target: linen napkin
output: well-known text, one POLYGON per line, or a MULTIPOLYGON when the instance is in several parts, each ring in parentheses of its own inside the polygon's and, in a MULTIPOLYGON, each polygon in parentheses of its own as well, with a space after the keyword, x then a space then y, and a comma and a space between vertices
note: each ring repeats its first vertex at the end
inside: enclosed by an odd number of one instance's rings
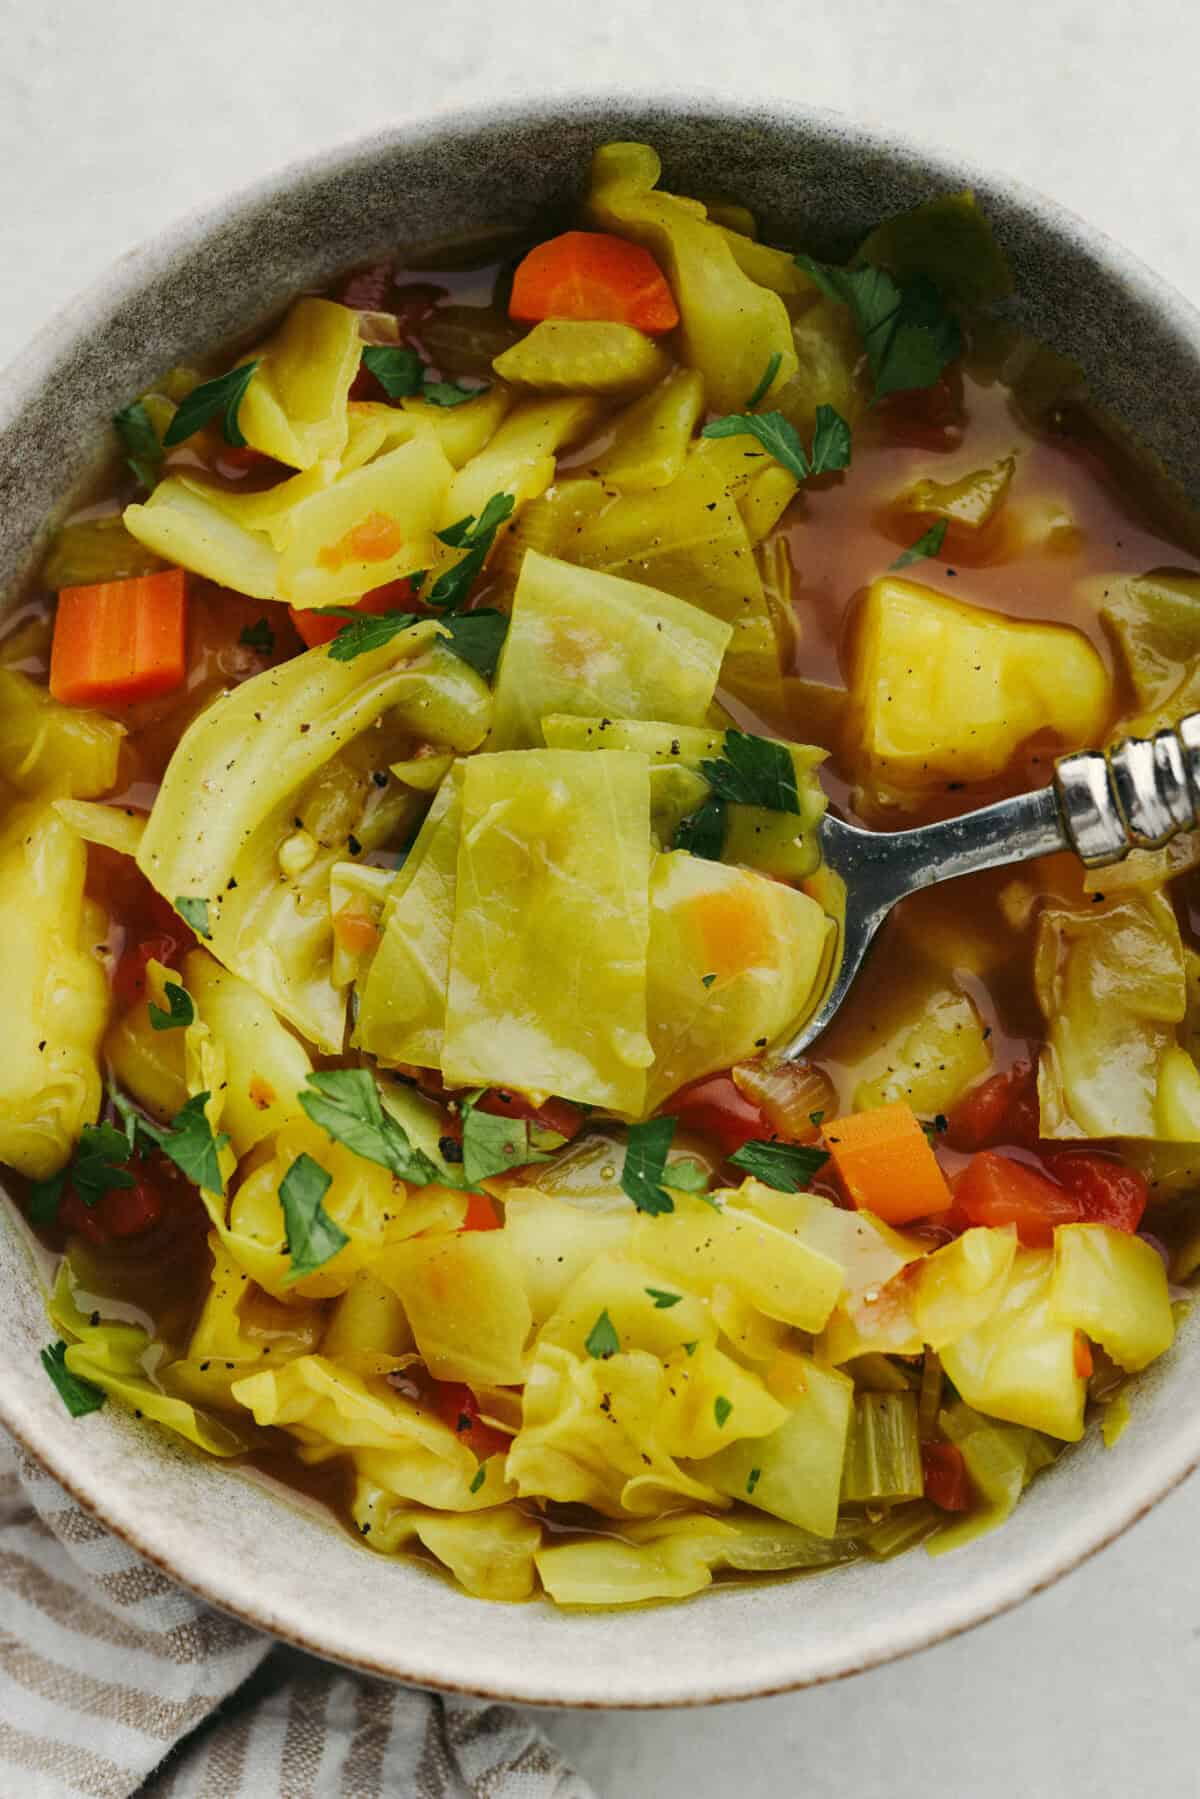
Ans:
POLYGON ((592 1789, 563 1760, 528 1717, 508 1707, 433 1695, 347 1672, 286 1646, 210 1608, 172 1583, 76 1506, 63 1489, 0 1434, 0 1794, 25 1799, 128 1799, 399 1799, 596 1799, 592 1789))

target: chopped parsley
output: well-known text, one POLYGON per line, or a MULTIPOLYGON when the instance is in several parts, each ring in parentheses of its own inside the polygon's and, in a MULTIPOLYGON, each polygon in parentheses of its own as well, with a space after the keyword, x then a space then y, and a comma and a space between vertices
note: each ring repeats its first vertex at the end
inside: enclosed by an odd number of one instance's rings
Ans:
POLYGON ((687 851, 696 856, 715 861, 720 860, 723 850, 726 831, 726 802, 719 793, 713 792, 708 795, 695 812, 684 818, 677 827, 673 842, 673 848, 687 851))
POLYGON ((639 1212, 655 1215, 674 1211, 674 1201, 663 1185, 668 1153, 673 1139, 677 1121, 674 1117, 664 1116, 629 1126, 626 1152, 620 1178, 622 1188, 639 1212))
POLYGON ((132 1188, 136 1179, 125 1165, 130 1155, 130 1144, 124 1133, 107 1123, 83 1126, 73 1159, 69 1165, 46 1179, 31 1183, 28 1192, 27 1210, 32 1222, 44 1228, 57 1222, 59 1204, 66 1184, 70 1182, 82 1203, 90 1208, 95 1205, 113 1188, 132 1188))
POLYGON ((137 1122, 139 1129, 148 1135, 189 1180, 208 1191, 221 1194, 225 1191, 218 1157, 231 1141, 227 1133, 213 1134, 205 1110, 212 1095, 206 1091, 195 1094, 173 1118, 169 1129, 165 1131, 141 1118, 137 1122))
POLYGON ((589 1356, 595 1359, 607 1359, 618 1352, 620 1347, 619 1337, 606 1309, 600 1314, 585 1341, 585 1347, 589 1356))
POLYGON ((114 414, 113 423, 123 447, 127 464, 142 485, 149 490, 153 489, 161 473, 164 451, 145 406, 140 400, 114 414))
POLYGON ((731 729, 725 732, 722 759, 704 759, 699 769, 718 796, 729 802, 757 806, 784 813, 799 814, 800 804, 794 765, 787 749, 777 742, 731 729))
POLYGON ((669 1309, 681 1301, 684 1295, 649 1287, 644 1292, 652 1299, 655 1309, 669 1309))
POLYGON ((816 408, 812 454, 807 454, 796 428, 779 412, 730 414, 712 421, 704 427, 702 435, 710 439, 746 435, 754 437, 773 458, 802 482, 812 477, 845 469, 851 461, 851 434, 849 425, 833 407, 823 404, 816 408))
POLYGON ((716 1424, 719 1429, 724 1427, 733 1409, 732 1403, 726 1396, 718 1395, 714 1401, 714 1415, 716 1424))
POLYGON ((907 549, 902 552, 888 567, 893 571, 900 570, 926 558, 936 557, 940 551, 948 528, 948 520, 940 519, 933 524, 907 549))
POLYGON ((174 908, 199 938, 210 940, 212 935, 209 920, 209 901, 201 896, 177 896, 173 902, 174 908))
POLYGON ((794 259, 828 297, 847 305, 858 328, 874 379, 875 401, 893 393, 931 387, 937 382, 946 366, 962 354, 962 335, 957 319, 949 312, 936 286, 923 275, 898 284, 886 271, 872 266, 850 269, 819 263, 804 254, 794 259))
POLYGON ((388 1169, 395 1176, 416 1185, 425 1185, 442 1177, 429 1157, 412 1145, 402 1126, 382 1109, 374 1077, 363 1069, 339 1069, 312 1073, 298 1095, 301 1106, 310 1119, 357 1154, 388 1169))
POLYGON ((262 617, 251 626, 244 627, 239 635, 239 643, 268 656, 274 653, 276 641, 274 632, 266 617, 262 617))
POLYGON ((702 984, 706 989, 711 987, 717 978, 715 973, 708 973, 701 977, 702 984))
POLYGON ((746 1484, 745 1490, 748 1496, 753 1494, 760 1478, 762 1470, 758 1467, 754 1467, 750 1469, 746 1484))
POLYGON ((163 446, 170 447, 182 443, 219 415, 223 437, 232 447, 244 447, 246 442, 238 422, 239 409, 247 388, 259 365, 255 360, 238 366, 223 375, 198 386, 181 402, 163 437, 163 446))
POLYGON ((829 1159, 828 1152, 809 1146, 762 1140, 749 1140, 729 1157, 729 1162, 766 1185, 783 1192, 797 1192, 807 1187, 813 1177, 829 1159))
POLYGON ((190 1026, 195 1018, 194 1004, 186 990, 179 983, 166 981, 164 991, 169 1009, 165 1010, 152 1001, 148 1001, 148 1011, 151 1025, 155 1032, 190 1026))
MULTIPOLYGON (((509 623, 506 615, 494 609, 481 608, 472 612, 447 616, 440 621, 448 647, 487 680, 494 674, 509 623)), ((362 654, 381 648, 402 632, 423 621, 415 614, 398 611, 365 615, 349 605, 314 609, 321 616, 347 620, 329 646, 328 654, 333 660, 350 661, 362 654)))
POLYGON ((481 1461, 469 1485, 469 1492, 474 1496, 482 1487, 486 1478, 486 1464, 481 1461))
POLYGON ((448 612, 461 607, 485 562, 499 528, 513 513, 515 506, 514 495, 498 492, 490 497, 479 516, 469 515, 436 534, 441 542, 450 547, 463 549, 465 553, 457 563, 442 571, 424 596, 431 607, 448 612))
POLYGON ((285 1220, 290 1267, 285 1279, 286 1285, 320 1268, 341 1250, 350 1239, 324 1209, 322 1201, 332 1182, 332 1177, 319 1163, 302 1152, 291 1164, 278 1189, 285 1220))
POLYGON ((782 359, 782 352, 776 351, 770 355, 761 378, 746 403, 747 411, 751 411, 765 396, 776 378, 782 359))
POLYGON ((509 624, 508 616, 492 607, 480 609, 447 617, 442 622, 449 635, 449 647, 488 681, 494 676, 509 624))
POLYGON ((490 1176, 535 1163, 551 1160, 551 1154, 534 1148, 530 1141, 529 1120, 480 1111, 477 1104, 487 1090, 481 1089, 462 1100, 462 1166, 466 1180, 473 1188, 490 1176))
POLYGON ((488 391, 486 387, 467 389, 451 382, 430 380, 424 363, 415 351, 403 347, 372 345, 363 350, 362 363, 381 384, 390 399, 421 396, 432 404, 448 407, 456 406, 488 391))
POLYGON ((58 1392, 71 1417, 78 1418, 100 1409, 106 1401, 105 1392, 93 1383, 76 1375, 67 1367, 65 1362, 66 1344, 61 1340, 41 1350, 40 1358, 46 1373, 58 1392))

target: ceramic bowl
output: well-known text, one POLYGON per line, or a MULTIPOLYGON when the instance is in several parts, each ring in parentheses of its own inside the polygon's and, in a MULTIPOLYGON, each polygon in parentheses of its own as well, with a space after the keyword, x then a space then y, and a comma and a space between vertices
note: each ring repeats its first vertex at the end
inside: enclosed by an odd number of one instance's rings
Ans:
MULTIPOLYGON (((767 238, 843 253, 877 220, 939 191, 974 186, 1015 266, 1018 318, 1039 336, 1082 361, 1094 391, 1194 490, 1200 465, 1200 315, 1112 241, 1016 184, 871 134, 847 120, 802 109, 759 110, 713 97, 640 101, 604 98, 480 111, 415 123, 291 167, 139 249, 45 329, 0 385, 0 574, 11 600, 46 528, 110 450, 109 416, 165 368, 271 317, 293 294, 382 249, 405 251, 502 223, 529 227, 578 196, 593 146, 613 138, 647 140, 662 151, 667 188, 733 195, 753 208, 767 238)), ((1005 1528, 937 1561, 922 1554, 780 1583, 721 1586, 684 1604, 572 1616, 541 1602, 512 1606, 480 1604, 417 1563, 376 1559, 329 1523, 213 1462, 201 1460, 112 1406, 80 1423, 70 1420, 37 1362, 48 1331, 30 1245, 13 1210, 0 1206, 0 1420, 86 1507, 165 1571, 228 1611, 332 1659, 425 1686, 560 1705, 639 1706, 712 1702, 806 1686, 876 1665, 975 1625, 1046 1586, 1125 1529, 1200 1461, 1200 1410, 1194 1402, 1199 1311, 1172 1352, 1140 1381, 1134 1430, 1111 1452, 1093 1434, 1039 1479, 1005 1528)))

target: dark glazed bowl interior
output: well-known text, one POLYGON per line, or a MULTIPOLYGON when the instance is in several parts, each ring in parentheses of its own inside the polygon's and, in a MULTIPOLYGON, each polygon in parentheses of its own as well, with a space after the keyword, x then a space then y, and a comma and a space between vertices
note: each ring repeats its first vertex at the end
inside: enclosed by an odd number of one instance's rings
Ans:
MULTIPOLYGON (((109 417, 159 373, 266 319, 295 293, 380 250, 411 252, 507 226, 528 227, 569 210, 581 190, 591 149, 610 138, 644 139, 661 150, 667 188, 730 195, 754 209, 764 237, 837 255, 882 217, 944 190, 974 186, 1012 260, 1019 290, 1011 311, 1030 331, 1082 362, 1095 397, 1122 419, 1196 498, 1200 489, 1200 315, 1129 255, 1055 206, 1005 181, 873 136, 832 115, 738 107, 715 98, 631 102, 598 98, 448 116, 379 136, 289 169, 125 258, 100 285, 55 320, 9 371, 0 398, 0 581, 11 604, 44 532, 110 452, 109 417)), ((33 1259, 21 1223, 7 1207, 0 1218, 0 1419, 93 1511, 169 1572, 225 1608, 333 1658, 422 1684, 552 1704, 628 1706, 715 1702, 833 1679, 936 1641, 994 1614, 1057 1578, 1132 1522, 1200 1460, 1200 1424, 1188 1372, 1200 1324, 1186 1324, 1174 1351, 1139 1382, 1132 1429, 1111 1453, 1093 1435, 1040 1479, 1004 1529, 935 1562, 919 1551, 882 1566, 850 1566, 816 1578, 722 1587, 685 1604, 603 1614, 477 1603, 417 1563, 376 1559, 332 1525, 214 1463, 202 1461, 111 1407, 74 1424, 43 1377, 36 1352, 48 1335, 33 1259)))

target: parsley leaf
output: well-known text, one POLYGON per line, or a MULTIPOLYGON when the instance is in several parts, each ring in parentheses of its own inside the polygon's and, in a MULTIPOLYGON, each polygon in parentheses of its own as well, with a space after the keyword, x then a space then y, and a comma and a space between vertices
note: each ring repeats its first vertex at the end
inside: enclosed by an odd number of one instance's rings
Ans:
POLYGON ((304 1112, 332 1138, 344 1144, 359 1155, 388 1169, 395 1176, 416 1185, 425 1185, 440 1177, 431 1159, 412 1145, 402 1126, 382 1109, 373 1075, 362 1069, 340 1069, 310 1074, 298 1096, 304 1112))
POLYGON ((275 634, 266 617, 262 617, 251 626, 244 627, 239 635, 239 643, 268 656, 274 653, 276 643, 275 634))
POLYGON ((782 360, 781 352, 775 351, 770 355, 762 376, 746 403, 749 412, 765 397, 776 377, 782 360))
POLYGON ((629 1126, 626 1153, 620 1178, 622 1189, 633 1202, 638 1211, 653 1215, 674 1212, 674 1200, 661 1184, 664 1178, 668 1154, 677 1123, 674 1117, 664 1116, 629 1126))
POLYGON ((778 812, 799 814, 800 806, 795 771, 791 756, 782 744, 731 729, 725 732, 723 757, 719 760, 702 760, 700 770, 716 794, 728 801, 767 808, 778 812))
POLYGON ((585 1347, 589 1356, 595 1359, 606 1359, 619 1352, 620 1346, 619 1337, 606 1309, 601 1312, 585 1341, 585 1347))
POLYGON ((761 1468, 754 1467, 750 1469, 745 1488, 747 1495, 752 1495, 756 1487, 761 1476, 761 1468))
POLYGON ((462 1100, 463 1131, 462 1136, 463 1173, 468 1184, 475 1188, 487 1177, 533 1163, 551 1160, 552 1154, 531 1147, 529 1120, 478 1111, 477 1104, 487 1090, 481 1089, 462 1100))
POLYGON ((708 973, 701 977, 703 986, 707 989, 713 985, 717 977, 715 973, 708 973))
POLYGON ((451 615, 442 621, 450 634, 449 647, 488 681, 494 676, 509 624, 508 615, 491 608, 480 608, 474 611, 451 615))
POLYGON ((780 412, 729 414, 712 421, 704 427, 702 435, 710 439, 745 435, 753 436, 774 458, 800 481, 849 466, 851 455, 851 436, 848 424, 832 407, 822 404, 816 408, 812 457, 808 455, 794 426, 780 412))
POLYGON ((164 455, 163 447, 143 403, 138 401, 114 414, 113 423, 125 451, 127 464, 144 487, 152 491, 160 474, 164 455))
POLYGON ((225 1191, 218 1157, 230 1140, 226 1132, 214 1136, 204 1110, 212 1095, 208 1091, 193 1096, 171 1121, 170 1129, 165 1133, 139 1119, 139 1127, 157 1140, 160 1148, 190 1181, 208 1191, 221 1194, 225 1191))
POLYGON ((148 1002, 148 1012, 152 1028, 156 1031, 161 1031, 190 1026, 195 1019, 195 1010, 191 998, 185 989, 177 983, 168 981, 165 985, 165 995, 170 1010, 165 1010, 152 1001, 148 1002))
POLYGON ((870 266, 853 269, 821 264, 803 254, 794 259, 828 296, 847 305, 859 330, 875 382, 875 401, 891 393, 933 386, 945 367, 962 353, 962 337, 957 319, 949 313, 935 285, 920 275, 900 285, 882 269, 870 266))
POLYGON ((762 1140, 750 1140, 741 1146, 729 1159, 732 1164, 766 1185, 783 1192, 795 1192, 807 1187, 812 1178, 829 1159, 828 1152, 809 1146, 762 1140))
POLYGON ((652 1299, 655 1309, 669 1309, 681 1301, 684 1295, 649 1287, 644 1290, 652 1299))
POLYGON ((106 1393, 93 1383, 72 1373, 65 1363, 66 1344, 61 1340, 41 1350, 40 1358, 46 1373, 56 1388, 72 1418, 78 1418, 100 1409, 106 1401, 106 1393))
POLYGON ((902 552, 889 566, 890 570, 900 570, 926 558, 936 557, 940 551, 948 528, 948 520, 940 519, 932 525, 907 549, 902 552))
POLYGON ((361 359, 363 364, 384 389, 389 398, 411 397, 420 393, 424 382, 425 366, 415 350, 393 346, 371 345, 364 348, 361 359))
POLYGON ((206 940, 210 940, 212 935, 209 923, 209 903, 206 898, 194 896, 177 896, 173 903, 174 908, 196 934, 206 940))
POLYGON ((289 1284, 321 1267, 340 1251, 350 1239, 324 1209, 322 1201, 333 1179, 319 1163, 302 1152, 291 1164, 278 1189, 285 1220, 290 1265, 284 1284, 289 1284))
POLYGON ((31 1182, 28 1188, 26 1206, 28 1216, 33 1223, 43 1228, 49 1228, 57 1222, 59 1206, 67 1177, 66 1168, 45 1179, 31 1182))
POLYGON ((423 389, 423 396, 429 403, 443 407, 453 407, 478 397, 489 390, 486 385, 471 389, 462 387, 456 383, 444 381, 433 382, 427 381, 423 389))
POLYGON ((347 620, 327 648, 330 659, 344 662, 353 660, 362 654, 381 648, 402 632, 418 622, 418 615, 397 611, 375 614, 362 613, 351 607, 336 606, 314 609, 319 615, 343 618, 347 620))
POLYGON ((715 861, 720 860, 723 850, 726 831, 725 799, 718 793, 712 791, 693 813, 683 819, 677 827, 673 842, 673 848, 689 851, 693 855, 715 861))
POLYGON ((257 360, 238 366, 221 376, 200 385, 181 402, 164 435, 163 446, 171 447, 184 441, 220 414, 222 435, 227 443, 235 447, 244 447, 246 442, 238 423, 239 408, 247 388, 259 365, 257 360))
POLYGON ((481 1462, 469 1485, 469 1492, 473 1495, 481 1489, 486 1479, 486 1462, 481 1462))
POLYGON ((714 1401, 714 1415, 717 1428, 723 1428, 733 1409, 732 1403, 726 1396, 718 1395, 714 1401))
POLYGON ((440 541, 452 548, 462 548, 466 552, 460 560, 440 574, 424 596, 430 606, 447 611, 455 610, 463 604, 475 579, 481 571, 500 525, 512 515, 515 507, 514 495, 498 493, 491 496, 478 517, 468 515, 437 534, 440 541))
POLYGON ((64 1187, 70 1181, 82 1202, 88 1207, 95 1206, 111 1188, 133 1188, 136 1179, 125 1166, 131 1152, 131 1145, 125 1134, 106 1123, 84 1126, 71 1164, 48 1178, 30 1183, 27 1200, 27 1212, 32 1222, 44 1228, 55 1225, 64 1187))
MULTIPOLYGON (((439 621, 448 633, 446 645, 487 680, 494 674, 509 622, 506 615, 494 609, 482 608, 472 612, 450 615, 439 621)), ((338 606, 314 609, 320 616, 345 618, 347 622, 330 643, 328 653, 333 660, 350 661, 362 654, 382 647, 394 637, 420 621, 417 615, 397 611, 380 614, 364 614, 351 607, 338 606)))

